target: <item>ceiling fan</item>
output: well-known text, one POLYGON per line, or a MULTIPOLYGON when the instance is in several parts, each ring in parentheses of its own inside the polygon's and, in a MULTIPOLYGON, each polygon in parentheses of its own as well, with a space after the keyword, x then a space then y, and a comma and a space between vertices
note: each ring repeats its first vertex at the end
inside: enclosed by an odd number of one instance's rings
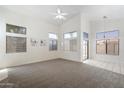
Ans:
POLYGON ((52 13, 52 15, 55 15, 55 19, 64 20, 66 20, 65 16, 69 14, 65 13, 64 13, 58 8, 57 7, 56 13, 52 13))

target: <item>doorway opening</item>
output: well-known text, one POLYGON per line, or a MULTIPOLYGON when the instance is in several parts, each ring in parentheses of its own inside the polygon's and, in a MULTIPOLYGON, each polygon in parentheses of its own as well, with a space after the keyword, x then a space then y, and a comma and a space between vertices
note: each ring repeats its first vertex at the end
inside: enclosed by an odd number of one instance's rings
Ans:
POLYGON ((89 44, 88 40, 83 40, 83 61, 88 59, 89 57, 89 48, 87 47, 89 46, 88 42, 89 44))
POLYGON ((83 32, 83 61, 87 60, 89 57, 89 45, 88 34, 89 33, 83 32))

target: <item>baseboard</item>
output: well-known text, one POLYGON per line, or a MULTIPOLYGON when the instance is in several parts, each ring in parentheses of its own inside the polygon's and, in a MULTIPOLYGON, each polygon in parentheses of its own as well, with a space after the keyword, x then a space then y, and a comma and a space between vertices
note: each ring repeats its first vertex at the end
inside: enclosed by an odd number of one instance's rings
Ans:
POLYGON ((60 58, 58 59, 63 59, 69 61, 76 62, 80 62, 83 63, 81 61, 73 60, 64 58, 60 58))
POLYGON ((7 66, 6 68, 11 68, 21 66, 32 64, 38 63, 41 62, 47 62, 48 61, 60 59, 61 58, 55 58, 53 59, 43 60, 31 61, 30 63, 26 62, 24 64, 20 64, 11 66, 7 66))
POLYGON ((60 59, 69 61, 76 62, 82 62, 80 61, 72 60, 64 58, 53 58, 55 59, 42 60, 33 61, 29 62, 22 62, 25 64, 18 64, 10 66, 4 67, 6 68, 2 68, 0 69, 11 68, 21 66, 32 64, 38 63, 41 62, 48 62, 54 60, 60 59))
POLYGON ((6 68, 0 69, 0 81, 6 79, 8 77, 8 73, 7 68, 10 68, 21 66, 32 64, 38 63, 41 62, 48 62, 54 60, 59 60, 57 59, 65 60, 73 62, 80 62, 82 61, 77 61, 63 58, 56 58, 52 59, 44 60, 40 61, 42 60, 34 61, 33 61, 29 63, 26 62, 25 64, 21 64, 12 66, 9 66, 6 68))

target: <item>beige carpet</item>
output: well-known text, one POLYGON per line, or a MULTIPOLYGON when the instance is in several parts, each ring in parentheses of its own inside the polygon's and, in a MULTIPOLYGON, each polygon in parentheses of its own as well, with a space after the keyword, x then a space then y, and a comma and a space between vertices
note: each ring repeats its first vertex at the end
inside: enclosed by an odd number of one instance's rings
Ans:
POLYGON ((5 83, 9 85, 7 86, 0 86, 3 87, 10 87, 29 88, 89 88, 110 87, 124 87, 124 75, 119 74, 109 71, 95 67, 82 63, 78 62, 74 62, 61 59, 57 59, 49 61, 35 63, 21 66, 14 67, 12 68, 8 68, 9 72, 9 78, 1 82, 0 83, 1 84, 5 83))

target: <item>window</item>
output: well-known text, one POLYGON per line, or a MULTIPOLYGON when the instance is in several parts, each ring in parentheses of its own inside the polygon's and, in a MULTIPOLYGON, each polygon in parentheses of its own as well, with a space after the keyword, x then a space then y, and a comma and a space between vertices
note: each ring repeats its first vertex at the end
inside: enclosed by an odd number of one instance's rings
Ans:
POLYGON ((77 32, 76 31, 74 32, 69 32, 64 34, 64 50, 67 51, 77 51, 77 32))
POLYGON ((83 33, 83 38, 84 40, 88 40, 89 36, 88 38, 88 33, 84 32, 83 33))
POLYGON ((119 55, 119 40, 117 39, 108 39, 107 42, 107 54, 114 55, 119 55))
POLYGON ((64 39, 70 39, 71 38, 71 34, 70 33, 66 33, 65 35, 64 33, 64 39))
POLYGON ((57 39, 58 39, 57 35, 53 33, 49 33, 49 49, 50 51, 54 51, 57 50, 57 39))
POLYGON ((11 33, 22 34, 26 34, 26 27, 16 26, 17 25, 6 24, 7 30, 7 32, 11 33))
POLYGON ((112 31, 97 33, 96 36, 96 40, 97 38, 96 43, 96 53, 99 54, 104 54, 115 55, 119 55, 119 31, 117 30, 113 31, 112 31))
POLYGON ((57 39, 57 35, 52 33, 49 33, 49 38, 52 39, 57 39))
POLYGON ((71 35, 72 33, 72 38, 76 38, 77 36, 77 32, 72 32, 71 35))
POLYGON ((96 43, 97 48, 96 51, 97 54, 106 54, 106 40, 97 40, 96 43))
POLYGON ((70 42, 70 51, 76 51, 77 49, 77 39, 71 39, 70 42))
POLYGON ((103 32, 98 32, 100 33, 96 33, 96 38, 97 40, 104 39, 105 33, 103 32))
POLYGON ((6 39, 6 53, 13 53, 26 52, 27 48, 26 44, 27 44, 26 32, 26 28, 25 27, 17 26, 9 24, 6 24, 6 30, 7 34, 6 39))
POLYGON ((119 32, 117 31, 108 31, 110 32, 105 32, 105 39, 115 39, 116 38, 117 40, 119 36, 119 32))
POLYGON ((70 51, 70 40, 66 39, 64 41, 64 50, 66 51, 70 51))
POLYGON ((7 48, 6 52, 9 53, 13 53, 22 52, 26 52, 26 38, 21 37, 17 37, 7 36, 6 39, 7 37, 7 42, 6 43, 7 47, 5 48, 7 48))

